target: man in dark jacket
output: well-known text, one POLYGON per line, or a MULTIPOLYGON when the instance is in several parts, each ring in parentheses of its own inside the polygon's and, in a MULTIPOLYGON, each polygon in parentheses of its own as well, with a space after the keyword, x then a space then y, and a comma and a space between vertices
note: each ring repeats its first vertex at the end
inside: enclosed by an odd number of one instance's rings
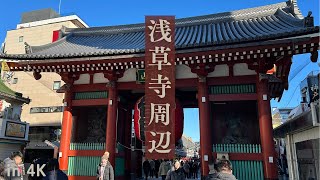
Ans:
POLYGON ((158 177, 158 173, 160 166, 161 163, 160 160, 155 160, 155 175, 157 179, 158 177))
POLYGON ((66 174, 62 171, 59 168, 59 163, 57 159, 51 159, 47 164, 47 168, 48 172, 47 172, 45 177, 43 177, 43 180, 68 180, 68 178, 66 174))
POLYGON ((183 168, 182 169, 180 163, 177 159, 174 164, 174 167, 169 171, 168 172, 168 173, 165 180, 185 180, 185 178, 183 168))
POLYGON ((207 180, 237 180, 235 176, 232 173, 232 166, 230 161, 226 160, 221 160, 217 162, 216 167, 217 172, 212 174, 210 174, 208 175, 207 180))
POLYGON ((147 180, 148 178, 148 176, 150 172, 151 168, 150 164, 148 160, 145 160, 143 163, 143 168, 145 176, 145 179, 147 180))

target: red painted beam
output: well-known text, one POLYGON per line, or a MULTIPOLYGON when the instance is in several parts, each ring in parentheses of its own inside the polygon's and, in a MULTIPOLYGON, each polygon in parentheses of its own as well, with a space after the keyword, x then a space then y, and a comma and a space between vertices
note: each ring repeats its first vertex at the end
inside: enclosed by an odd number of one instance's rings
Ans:
POLYGON ((208 83, 209 87, 211 85, 220 85, 237 84, 251 84, 249 83, 255 84, 256 82, 256 75, 249 75, 247 76, 243 76, 225 77, 212 77, 207 78, 208 83))
POLYGON ((99 84, 91 84, 75 85, 73 87, 73 91, 76 92, 81 92, 96 91, 108 91, 108 88, 107 88, 105 83, 101 84, 103 83, 99 84))
MULTIPOLYGON (((74 92, 79 92, 98 91, 107 91, 108 89, 105 83, 102 83, 98 84, 88 84, 78 85, 74 85, 73 90, 74 88, 74 92)), ((145 89, 145 85, 143 84, 139 84, 135 82, 118 82, 117 85, 117 89, 120 90, 143 90, 145 89)), ((176 87, 196 87, 197 83, 197 79, 195 78, 193 79, 177 79, 176 82, 176 87)))
POLYGON ((95 180, 98 178, 95 176, 68 176, 68 180, 95 180))
POLYGON ((104 105, 108 105, 108 99, 85 99, 83 100, 72 100, 72 106, 95 106, 104 105))
POLYGON ((257 100, 257 95, 254 93, 250 94, 225 94, 213 95, 209 95, 209 100, 212 101, 238 101, 253 100, 257 100))
MULTIPOLYGON (((229 160, 237 160, 241 161, 240 160, 244 161, 247 160, 258 161, 262 161, 263 159, 262 153, 228 153, 229 157, 229 160)), ((217 153, 215 152, 213 152, 213 156, 216 160, 217 156, 217 153)))
POLYGON ((176 79, 176 86, 177 88, 186 87, 197 87, 198 79, 196 78, 192 78, 194 79, 176 79))
POLYGON ((144 92, 145 86, 144 84, 139 84, 135 82, 118 82, 117 85, 117 89, 120 90, 143 90, 144 92))
POLYGON ((68 152, 68 156, 102 156, 104 154, 105 150, 69 150, 68 152))

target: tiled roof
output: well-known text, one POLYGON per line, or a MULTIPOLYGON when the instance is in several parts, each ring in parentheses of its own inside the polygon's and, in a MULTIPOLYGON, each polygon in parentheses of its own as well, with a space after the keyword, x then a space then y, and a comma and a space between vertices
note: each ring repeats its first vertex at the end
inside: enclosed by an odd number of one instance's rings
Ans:
POLYGON ((0 80, 0 98, 7 99, 11 99, 16 100, 29 104, 30 100, 29 98, 24 98, 21 93, 16 92, 12 90, 4 84, 2 80, 0 80))
MULTIPOLYGON (((175 43, 177 51, 182 49, 221 46, 229 44, 237 44, 241 43, 268 40, 312 33, 319 31, 319 27, 305 27, 303 18, 294 1, 281 3, 253 8, 223 13, 179 19, 176 20, 176 26, 175 43)), ((143 53, 145 48, 144 30, 145 24, 132 24, 130 25, 124 25, 103 27, 68 29, 65 30, 65 36, 59 40, 53 43, 41 46, 33 46, 29 47, 30 53, 23 55, 0 54, 0 58, 32 59, 59 58, 81 57, 92 56, 103 56, 125 54, 132 54, 143 53)))

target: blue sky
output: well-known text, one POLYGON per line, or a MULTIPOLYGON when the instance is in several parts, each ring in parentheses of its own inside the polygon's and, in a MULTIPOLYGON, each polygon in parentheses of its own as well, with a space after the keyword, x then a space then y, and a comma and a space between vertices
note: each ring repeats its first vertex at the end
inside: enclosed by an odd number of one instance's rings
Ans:
MULTIPOLYGON (((226 1, 206 0, 199 1, 191 0, 163 0, 159 1, 141 0, 122 0, 118 1, 106 0, 62 0, 61 9, 61 14, 76 14, 86 22, 90 26, 103 26, 123 24, 139 23, 144 22, 144 15, 174 15, 178 18, 193 16, 210 14, 235 10, 282 2, 285 0, 230 0, 226 1)), ((6 31, 14 29, 19 22, 23 12, 46 8, 53 8, 58 12, 59 0, 1 0, 0 13, 1 11, 0 22, 0 43, 3 42, 6 35, 6 31)), ((271 101, 272 107, 283 107, 288 106, 292 107, 297 106, 300 100, 299 87, 297 87, 301 81, 305 78, 307 74, 313 70, 319 70, 319 66, 315 63, 309 63, 310 54, 296 56, 293 59, 293 63, 291 69, 290 76, 289 90, 284 92, 282 99, 279 103, 275 101, 271 101)), ((198 110, 194 109, 187 109, 185 116, 185 129, 184 133, 196 140, 199 140, 198 110)), ((298 0, 298 6, 305 17, 310 9, 315 19, 315 24, 319 26, 319 0, 298 0)))

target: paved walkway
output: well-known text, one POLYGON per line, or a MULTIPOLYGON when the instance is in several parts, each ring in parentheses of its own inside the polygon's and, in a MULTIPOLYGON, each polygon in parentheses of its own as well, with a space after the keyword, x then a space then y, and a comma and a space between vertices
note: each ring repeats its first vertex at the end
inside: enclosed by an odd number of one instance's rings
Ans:
MULTIPOLYGON (((289 178, 285 176, 279 176, 279 180, 289 180, 289 178)), ((148 180, 161 180, 161 178, 148 178, 148 180)), ((185 179, 188 180, 200 180, 200 178, 196 179, 185 179)), ((143 180, 145 179, 140 179, 143 180)))

